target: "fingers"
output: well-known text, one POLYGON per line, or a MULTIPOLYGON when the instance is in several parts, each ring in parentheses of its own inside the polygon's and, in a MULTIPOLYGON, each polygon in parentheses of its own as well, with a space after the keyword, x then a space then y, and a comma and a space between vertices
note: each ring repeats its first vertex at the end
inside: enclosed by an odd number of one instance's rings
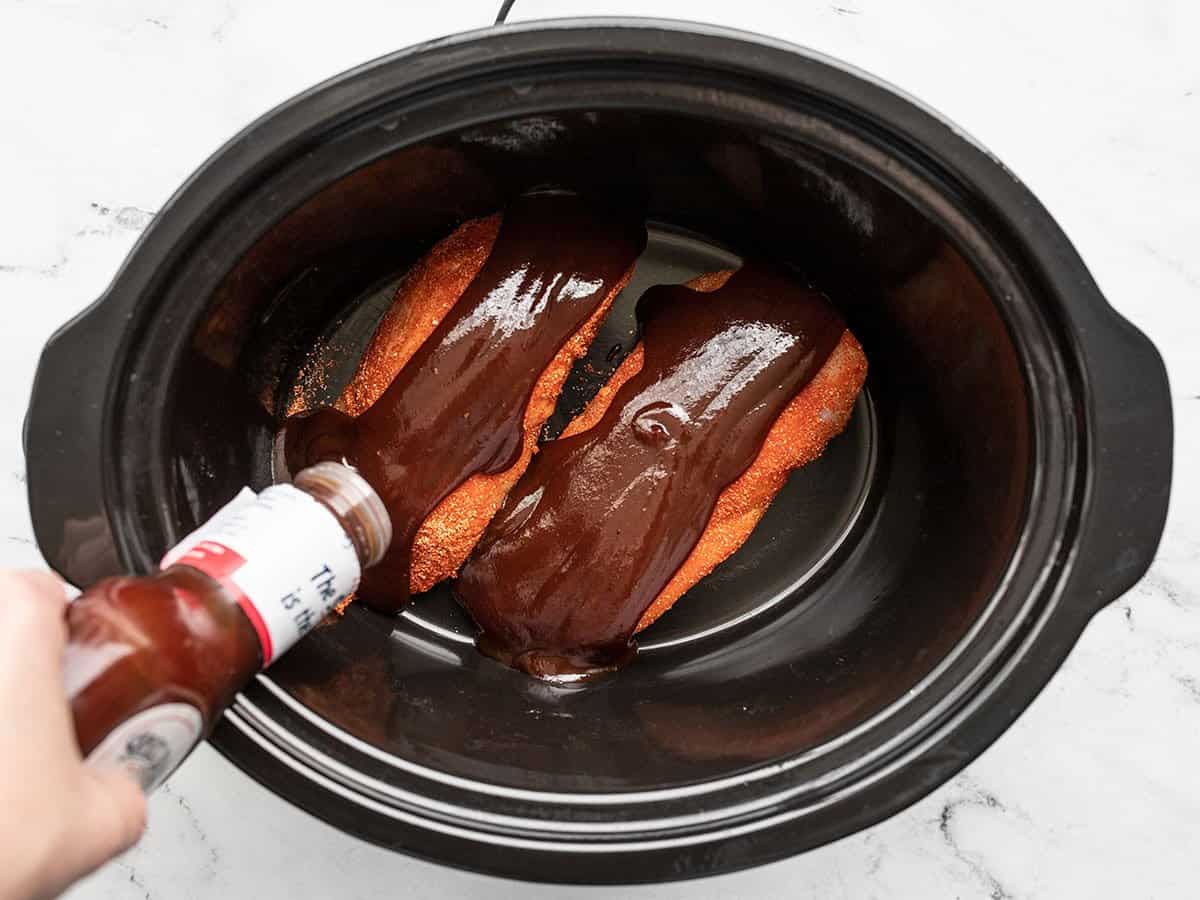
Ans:
POLYGON ((84 766, 82 773, 82 794, 79 814, 67 843, 72 849, 73 872, 67 873, 70 880, 80 877, 116 855, 130 848, 140 837, 146 825, 146 800, 140 789, 126 773, 116 769, 96 769, 84 766))
POLYGON ((16 726, 0 730, 0 829, 3 833, 0 872, 0 896, 55 896, 75 880, 134 843, 145 827, 145 800, 136 784, 124 772, 96 770, 82 763, 65 694, 63 660, 66 644, 66 598, 63 582, 48 573, 0 571, 0 709, 16 726))
POLYGON ((49 838, 49 842, 30 855, 31 870, 24 888, 16 892, 15 896, 55 897, 77 880, 133 845, 144 830, 146 817, 145 800, 139 788, 125 773, 115 770, 97 770, 81 767, 79 781, 66 791, 71 810, 69 819, 55 830, 38 836, 40 842, 49 838))
POLYGON ((22 635, 26 639, 40 638, 62 644, 65 639, 65 626, 63 620, 63 611, 66 601, 65 587, 60 578, 46 571, 26 570, 0 570, 0 609, 11 630, 22 635))
POLYGON ((66 600, 63 582, 46 572, 0 570, 0 655, 4 660, 4 669, 0 674, 0 707, 15 714, 13 704, 35 704, 43 708, 49 696, 62 696, 62 658, 65 648, 67 632, 64 612, 66 600))
POLYGON ((0 590, 10 585, 20 588, 31 594, 62 605, 66 600, 65 584, 57 575, 45 570, 0 570, 0 590))

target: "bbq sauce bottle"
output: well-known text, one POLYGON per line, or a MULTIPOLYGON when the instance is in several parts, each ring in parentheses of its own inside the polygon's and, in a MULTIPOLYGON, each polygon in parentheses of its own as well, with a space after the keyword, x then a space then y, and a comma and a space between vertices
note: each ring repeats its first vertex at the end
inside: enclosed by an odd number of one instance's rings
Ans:
POLYGON ((391 540, 391 523, 381 499, 357 473, 342 464, 327 462, 304 469, 291 484, 272 485, 256 495, 248 488, 163 557, 160 573, 145 577, 114 577, 99 582, 68 605, 65 679, 80 748, 89 763, 124 766, 147 793, 160 785, 209 731, 225 707, 255 674, 276 659, 358 587, 362 569, 381 560, 391 540))

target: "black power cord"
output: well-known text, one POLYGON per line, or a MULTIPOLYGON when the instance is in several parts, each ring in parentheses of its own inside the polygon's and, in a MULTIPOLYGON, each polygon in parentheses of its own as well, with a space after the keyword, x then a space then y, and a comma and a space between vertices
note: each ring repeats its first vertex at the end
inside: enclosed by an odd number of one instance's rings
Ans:
POLYGON ((516 0, 504 0, 500 8, 495 21, 496 25, 504 24, 509 13, 515 1, 516 0))

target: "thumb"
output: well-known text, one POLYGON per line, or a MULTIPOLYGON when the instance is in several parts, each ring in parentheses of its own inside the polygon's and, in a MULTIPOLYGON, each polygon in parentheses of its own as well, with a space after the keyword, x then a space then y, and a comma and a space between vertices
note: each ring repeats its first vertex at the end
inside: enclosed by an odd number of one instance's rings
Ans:
POLYGON ((70 880, 80 877, 132 846, 143 833, 146 822, 146 800, 141 790, 128 774, 118 769, 96 769, 85 765, 82 769, 81 801, 69 846, 70 865, 73 871, 66 874, 70 880))

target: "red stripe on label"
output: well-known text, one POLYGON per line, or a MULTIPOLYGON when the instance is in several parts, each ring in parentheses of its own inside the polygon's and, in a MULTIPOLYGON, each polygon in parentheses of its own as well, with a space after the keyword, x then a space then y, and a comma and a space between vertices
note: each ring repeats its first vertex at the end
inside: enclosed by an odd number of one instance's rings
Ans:
POLYGON ((225 545, 213 540, 202 540, 175 561, 175 564, 184 564, 200 570, 218 580, 224 580, 245 565, 246 560, 237 552, 225 545))
POLYGON ((274 656, 272 643, 269 632, 265 623, 257 609, 247 596, 230 581, 222 581, 234 595, 236 600, 256 631, 261 645, 262 653, 262 664, 264 668, 272 661, 274 656))
POLYGON ((239 553, 223 544, 212 540, 202 540, 172 563, 189 566, 203 572, 222 584, 231 595, 248 618, 258 637, 261 647, 264 668, 273 658, 273 644, 265 622, 254 604, 232 579, 232 575, 247 562, 239 553))

